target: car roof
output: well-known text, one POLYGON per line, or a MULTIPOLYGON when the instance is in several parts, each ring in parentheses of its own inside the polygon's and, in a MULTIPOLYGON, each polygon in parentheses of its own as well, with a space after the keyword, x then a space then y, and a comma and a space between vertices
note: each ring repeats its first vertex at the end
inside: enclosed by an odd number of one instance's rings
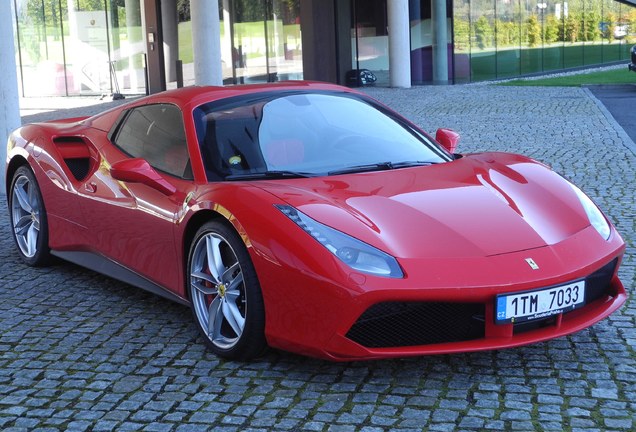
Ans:
POLYGON ((226 86, 194 86, 171 90, 155 94, 139 100, 145 103, 164 102, 172 101, 177 102, 184 107, 186 105, 197 106, 204 103, 246 94, 273 91, 298 90, 313 91, 329 91, 354 92, 349 88, 337 85, 320 82, 306 81, 285 81, 283 82, 244 85, 226 86))

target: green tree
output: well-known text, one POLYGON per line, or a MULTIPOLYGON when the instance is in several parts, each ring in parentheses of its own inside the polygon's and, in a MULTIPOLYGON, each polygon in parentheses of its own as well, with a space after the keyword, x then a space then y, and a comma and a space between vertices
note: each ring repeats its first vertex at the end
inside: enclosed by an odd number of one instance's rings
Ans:
POLYGON ((564 32, 565 36, 565 40, 573 43, 577 41, 579 36, 580 27, 580 19, 574 14, 570 14, 565 21, 565 27, 564 32))
POLYGON ((595 41, 600 40, 601 36, 600 25, 601 18, 600 14, 594 11, 591 11, 585 14, 585 41, 595 41))
POLYGON ((561 35, 560 22, 555 16, 550 14, 546 19, 544 27, 545 31, 545 42, 552 43, 556 42, 561 39, 561 35))
POLYGON ((455 42, 457 50, 464 50, 468 48, 470 44, 470 27, 468 21, 460 19, 455 19, 454 24, 455 42))
POLYGON ((541 26, 536 15, 532 14, 527 20, 526 23, 527 27, 528 43, 530 47, 534 47, 540 45, 541 41, 541 26))
POLYGON ((477 20, 474 25, 475 29, 475 36, 477 40, 477 43, 480 49, 492 46, 493 30, 487 18, 482 15, 477 20))
POLYGON ((603 36, 605 38, 611 43, 614 39, 614 33, 616 28, 616 24, 617 18, 615 14, 611 12, 606 13, 605 21, 606 25, 605 30, 603 36))
POLYGON ((181 22, 189 21, 191 20, 190 9, 190 0, 177 0, 177 7, 178 21, 181 22))
POLYGON ((627 39, 630 44, 636 42, 636 8, 632 8, 627 14, 622 21, 629 23, 628 34, 627 39))

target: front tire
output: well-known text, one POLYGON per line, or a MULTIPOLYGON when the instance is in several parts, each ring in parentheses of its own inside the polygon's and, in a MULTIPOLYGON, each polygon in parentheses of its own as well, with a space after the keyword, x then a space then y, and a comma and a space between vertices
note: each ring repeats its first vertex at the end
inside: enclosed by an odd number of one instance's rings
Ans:
POLYGON ((16 170, 11 183, 10 193, 8 197, 9 210, 13 237, 18 249, 21 258, 28 266, 44 266, 50 263, 51 256, 48 241, 48 222, 45 208, 38 184, 32 171, 26 166, 21 166, 16 170))
POLYGON ((248 253, 241 239, 233 229, 218 221, 212 221, 203 225, 197 232, 190 248, 188 263, 188 287, 194 318, 198 328, 206 343, 216 355, 234 360, 248 360, 261 354, 266 346, 264 334, 265 313, 261 292, 256 273, 248 253))

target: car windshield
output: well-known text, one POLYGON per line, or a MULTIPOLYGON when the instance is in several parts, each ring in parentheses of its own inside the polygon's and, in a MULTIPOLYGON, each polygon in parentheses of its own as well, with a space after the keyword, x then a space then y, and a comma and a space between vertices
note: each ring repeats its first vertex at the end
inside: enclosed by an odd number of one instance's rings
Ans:
POLYGON ((209 181, 245 179, 331 175, 355 172, 391 169, 444 162, 453 159, 448 153, 405 121, 365 97, 343 93, 328 93, 270 92, 209 103, 194 109, 194 118, 200 147, 209 181))

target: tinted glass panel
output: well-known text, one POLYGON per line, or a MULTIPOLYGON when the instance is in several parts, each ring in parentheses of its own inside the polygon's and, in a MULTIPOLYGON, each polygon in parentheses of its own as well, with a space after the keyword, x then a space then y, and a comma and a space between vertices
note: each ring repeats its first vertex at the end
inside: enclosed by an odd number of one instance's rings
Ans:
POLYGON ((519 21, 519 5, 515 2, 503 2, 497 1, 495 5, 497 17, 495 24, 497 51, 497 77, 499 78, 519 76, 520 72, 520 39, 522 34, 519 21))
POLYGON ((470 0, 457 0, 453 2, 454 56, 454 77, 455 83, 464 83, 470 81, 470 63, 471 39, 470 0))
POLYGON ((471 16, 471 26, 473 45, 471 51, 471 59, 472 79, 477 81, 481 80, 494 79, 497 75, 495 29, 494 23, 495 13, 495 0, 476 0, 472 1, 471 16))
POLYGON ((127 116, 116 137, 115 144, 133 157, 139 157, 145 159, 155 168, 161 171, 180 177, 190 178, 187 147, 181 112, 176 106, 164 104, 159 104, 136 108, 127 116))

